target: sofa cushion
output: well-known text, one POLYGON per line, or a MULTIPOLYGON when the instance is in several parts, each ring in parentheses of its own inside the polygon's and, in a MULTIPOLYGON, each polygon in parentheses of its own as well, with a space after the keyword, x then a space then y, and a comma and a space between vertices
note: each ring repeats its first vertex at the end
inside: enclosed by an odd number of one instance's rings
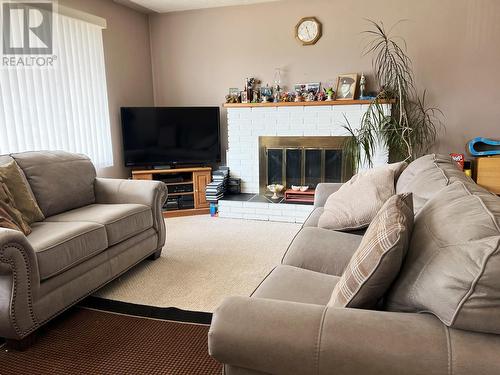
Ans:
POLYGON ((458 181, 439 191, 422 209, 416 216, 413 233, 408 252, 403 268, 388 297, 388 308, 392 310, 414 312, 431 312, 449 326, 467 330, 500 334, 500 198, 488 192, 475 184, 458 181))
POLYGON ((94 182, 96 175, 95 169, 89 158, 83 155, 75 154, 59 151, 45 151, 41 152, 30 152, 14 154, 12 156, 24 172, 43 214, 47 217, 76 208, 95 203, 94 182))
POLYGON ((387 199, 394 195, 395 191, 394 177, 395 173, 393 169, 385 166, 359 172, 354 176, 337 191, 329 196, 325 204, 324 211, 319 219, 318 226, 325 229, 336 230, 355 230, 366 228, 375 216, 387 199))
POLYGON ((452 160, 451 156, 447 155, 430 154, 419 158, 412 162, 401 174, 396 183, 396 193, 399 194, 410 191, 413 195, 415 213, 419 212, 426 202, 444 187, 456 181, 472 182, 472 180, 463 173, 458 167, 456 162, 452 160))
POLYGON ((345 232, 333 231, 315 227, 303 227, 297 234, 291 243, 281 263, 293 266, 336 276, 341 276, 345 268, 362 240, 362 235, 354 234, 350 232, 345 232))
POLYGON ((141 204, 93 204, 52 216, 46 219, 47 222, 89 222, 104 225, 106 230, 108 245, 112 246, 148 229, 153 226, 153 220, 151 208, 141 204))
POLYGON ((357 250, 354 254, 333 291, 329 305, 337 307, 368 308, 374 307, 387 291, 399 272, 410 241, 414 218, 411 193, 391 197, 384 205, 371 223, 357 250))
POLYGON ((254 292, 251 297, 282 300, 286 301, 313 304, 326 305, 339 278, 338 277, 285 265, 280 265, 275 268, 264 280, 254 292))
POLYGON ((316 207, 311 213, 305 221, 303 225, 303 227, 318 227, 319 220, 324 211, 324 207, 316 207))
POLYGON ((106 231, 103 225, 86 222, 41 222, 32 224, 32 233, 27 237, 29 241, 36 253, 41 280, 45 280, 77 265, 85 260, 94 256, 105 250, 108 246, 106 235, 106 231))
POLYGON ((29 184, 23 172, 14 160, 10 162, 2 165, 0 163, 0 181, 3 181, 7 186, 12 194, 16 206, 22 214, 25 221, 29 224, 38 221, 44 221, 44 215, 40 209, 29 184))

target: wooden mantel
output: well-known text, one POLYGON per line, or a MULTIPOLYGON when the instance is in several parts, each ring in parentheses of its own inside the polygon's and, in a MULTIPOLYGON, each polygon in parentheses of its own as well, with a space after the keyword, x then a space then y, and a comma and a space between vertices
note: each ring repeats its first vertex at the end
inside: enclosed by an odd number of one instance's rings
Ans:
MULTIPOLYGON (((266 103, 226 103, 222 106, 225 108, 232 108, 255 107, 267 107, 308 106, 324 106, 347 105, 366 105, 372 103, 372 100, 335 100, 333 101, 323 101, 301 102, 280 102, 276 103, 272 102, 266 103)), ((379 103, 382 104, 391 104, 395 103, 395 100, 380 100, 379 103)))

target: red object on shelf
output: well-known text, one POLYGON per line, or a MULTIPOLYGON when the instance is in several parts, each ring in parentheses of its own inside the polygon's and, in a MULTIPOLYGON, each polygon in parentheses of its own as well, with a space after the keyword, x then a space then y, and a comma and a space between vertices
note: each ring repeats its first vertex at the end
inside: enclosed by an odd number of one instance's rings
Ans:
POLYGON ((315 189, 307 189, 309 190, 303 192, 301 191, 295 191, 291 189, 287 189, 285 192, 285 201, 289 202, 308 203, 314 203, 315 189))
POLYGON ((464 170, 465 157, 464 154, 455 153, 451 153, 450 155, 454 161, 458 164, 461 170, 464 170))

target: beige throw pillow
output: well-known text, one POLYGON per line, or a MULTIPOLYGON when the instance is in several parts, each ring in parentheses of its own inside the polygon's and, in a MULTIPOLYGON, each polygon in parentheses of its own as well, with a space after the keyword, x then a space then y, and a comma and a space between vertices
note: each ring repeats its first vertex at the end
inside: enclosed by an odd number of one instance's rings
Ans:
POLYGON ((368 226, 382 206, 389 198, 395 194, 395 174, 396 168, 392 165, 388 165, 359 172, 347 182, 343 184, 339 190, 329 196, 324 207, 324 211, 319 220, 318 226, 325 229, 344 231, 363 229, 368 226))
POLYGON ((337 307, 368 308, 374 307, 387 291, 399 273, 407 250, 413 226, 413 206, 411 192, 400 195, 395 195, 386 202, 373 220, 364 236, 360 245, 354 254, 336 286, 332 294, 329 305, 337 307))
POLYGON ((31 233, 31 229, 28 224, 23 218, 22 214, 16 207, 14 202, 13 197, 6 184, 0 182, 0 227, 16 230, 20 231, 27 235, 31 233))
POLYGON ((0 166, 0 181, 6 184, 13 197, 16 208, 21 212, 25 221, 29 224, 39 221, 43 221, 45 218, 39 207, 37 202, 24 174, 15 161, 12 161, 8 163, 0 166))

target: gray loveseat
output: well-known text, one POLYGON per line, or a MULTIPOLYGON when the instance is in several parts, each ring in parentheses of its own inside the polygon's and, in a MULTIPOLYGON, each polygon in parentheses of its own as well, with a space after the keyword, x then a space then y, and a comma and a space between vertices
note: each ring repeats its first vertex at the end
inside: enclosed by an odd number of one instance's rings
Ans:
POLYGON ((22 339, 55 316, 115 278, 147 257, 158 258, 165 241, 166 231, 162 213, 162 207, 168 193, 162 182, 122 180, 97 178, 95 168, 86 156, 62 152, 29 152, 0 157, 0 165, 15 160, 22 170, 46 219, 32 224, 32 233, 26 236, 17 231, 0 228, 0 337, 16 340, 22 339))
POLYGON ((456 168, 456 164, 448 156, 428 155, 412 162, 397 180, 396 193, 413 192, 415 223, 407 256, 399 275, 377 310, 329 307, 329 301, 334 287, 361 240, 361 234, 336 232, 318 228, 317 223, 327 196, 340 187, 334 184, 325 184, 318 187, 314 211, 290 245, 281 264, 270 273, 250 297, 228 297, 215 312, 209 334, 209 351, 212 356, 223 363, 226 375, 300 374, 369 375, 465 375, 500 374, 500 199, 481 188, 456 168))

